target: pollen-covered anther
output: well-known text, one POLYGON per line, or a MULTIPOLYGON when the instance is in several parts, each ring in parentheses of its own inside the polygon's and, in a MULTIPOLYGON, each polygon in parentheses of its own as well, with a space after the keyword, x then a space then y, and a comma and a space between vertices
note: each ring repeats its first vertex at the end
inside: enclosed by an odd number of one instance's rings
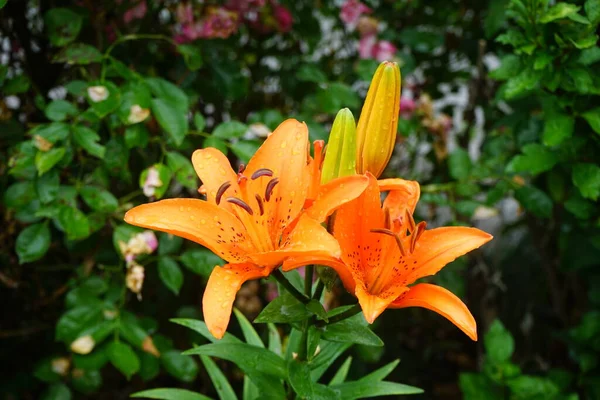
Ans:
POLYGON ((395 240, 400 251, 402 255, 402 256, 406 256, 407 254, 406 250, 402 241, 400 237, 395 233, 389 229, 377 228, 375 229, 371 229, 370 232, 375 233, 386 234, 386 235, 394 237, 395 240))
POLYGON ((267 183, 265 191, 265 200, 268 201, 270 200, 274 187, 279 183, 279 179, 277 178, 273 178, 267 183))
POLYGON ((253 211, 251 207, 241 199, 233 197, 227 197, 226 201, 232 204, 234 204, 240 207, 246 211, 249 215, 253 215, 253 211))
POLYGON ((222 197, 227 190, 231 185, 231 182, 227 181, 222 184, 217 191, 215 198, 215 201, 217 205, 219 205, 222 197))
POLYGON ((255 197, 257 201, 259 208, 261 217, 264 213, 264 207, 262 199, 259 194, 255 194, 255 197))
POLYGON ((262 168, 257 170, 252 174, 251 179, 254 180, 255 180, 263 176, 267 176, 269 177, 273 176, 273 171, 269 169, 265 168, 262 168))
POLYGON ((416 224, 415 223, 414 218, 411 212, 407 209, 405 211, 405 221, 408 223, 409 227, 408 227, 410 232, 413 232, 415 229, 416 224))
POLYGON ((415 247, 418 240, 426 228, 426 223, 427 222, 423 221, 416 225, 415 229, 411 234, 410 253, 414 252, 415 247))

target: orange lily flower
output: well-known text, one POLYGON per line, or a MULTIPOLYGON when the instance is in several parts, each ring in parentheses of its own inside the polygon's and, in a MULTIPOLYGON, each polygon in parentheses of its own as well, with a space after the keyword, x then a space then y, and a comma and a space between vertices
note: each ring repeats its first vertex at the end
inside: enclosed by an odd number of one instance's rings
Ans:
MULTIPOLYGON (((201 191, 206 194, 206 201, 198 199, 170 199, 139 206, 127 211, 125 221, 134 225, 166 232, 194 241, 206 247, 230 263, 213 270, 204 293, 203 302, 204 318, 210 332, 217 338, 222 338, 227 327, 236 293, 245 281, 266 277, 289 256, 317 257, 336 257, 340 255, 339 244, 320 224, 339 206, 357 197, 367 187, 368 179, 363 176, 345 177, 317 187, 313 182, 321 161, 309 158, 308 130, 305 124, 291 119, 284 122, 268 137, 249 162, 246 168, 237 173, 233 171, 227 157, 214 147, 195 151, 192 157, 193 166, 203 183, 201 191)), ((314 154, 320 157, 320 151, 314 154)))
POLYGON ((358 298, 366 320, 371 324, 386 308, 423 307, 435 311, 451 321, 473 340, 477 340, 476 322, 466 306, 458 297, 442 287, 425 283, 409 286, 420 278, 435 274, 448 263, 491 240, 492 236, 478 229, 465 227, 444 227, 426 230, 426 222, 415 223, 412 215, 420 195, 418 182, 396 179, 378 180, 368 172, 370 182, 368 187, 359 197, 336 210, 333 230, 342 250, 341 258, 325 256, 319 260, 306 260, 299 256, 285 261, 282 269, 289 270, 311 262, 329 266, 336 270, 347 290, 358 298), (390 191, 382 206, 380 198, 381 191, 390 191))

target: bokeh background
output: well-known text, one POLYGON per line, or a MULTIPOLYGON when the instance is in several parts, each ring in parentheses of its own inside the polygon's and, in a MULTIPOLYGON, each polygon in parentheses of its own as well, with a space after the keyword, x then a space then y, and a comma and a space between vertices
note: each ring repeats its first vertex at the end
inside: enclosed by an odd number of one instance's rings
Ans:
MULTIPOLYGON (((165 235, 144 233, 121 222, 124 211, 135 205, 165 197, 197 197, 198 182, 188 158, 194 149, 210 146, 226 151, 234 165, 247 160, 270 131, 290 116, 307 122, 312 139, 326 139, 336 111, 348 106, 357 118, 372 74, 380 61, 393 60, 401 66, 403 81, 397 148, 384 175, 419 180, 423 195, 416 216, 430 225, 472 224, 493 234, 496 238, 482 249, 456 261, 430 279, 461 296, 476 317, 480 339, 475 344, 441 316, 420 308, 385 312, 371 328, 385 340, 385 347, 354 346, 346 353, 354 358, 349 377, 358 377, 398 358, 402 361, 388 379, 424 388, 422 399, 600 399, 600 49, 598 45, 600 0, 369 0, 360 1, 259 0, 201 1, 151 0, 0 0, 0 216, 0 303, 2 308, 0 329, 1 399, 124 399, 135 391, 156 387, 182 387, 215 396, 208 374, 196 360, 179 352, 205 340, 168 321, 172 316, 201 318, 200 303, 207 276, 218 259, 198 245, 165 235)), ((240 291, 235 305, 251 320, 275 295, 273 282, 250 282, 240 291)), ((330 307, 355 301, 338 285, 326 298, 330 307)), ((242 373, 227 362, 218 362, 234 386, 241 389, 242 373)))

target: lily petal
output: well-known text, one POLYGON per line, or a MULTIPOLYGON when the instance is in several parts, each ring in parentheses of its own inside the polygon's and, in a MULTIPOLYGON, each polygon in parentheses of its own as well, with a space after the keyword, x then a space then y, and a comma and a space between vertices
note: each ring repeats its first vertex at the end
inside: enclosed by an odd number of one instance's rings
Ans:
POLYGON ((411 287, 409 290, 400 296, 391 304, 389 308, 422 307, 433 311, 443 316, 455 325, 474 341, 477 341, 477 334, 476 321, 465 304, 454 294, 442 287, 430 284, 422 283, 411 287))
MULTIPOLYGON (((216 204, 215 198, 219 189, 224 183, 228 182, 232 185, 228 188, 224 197, 239 197, 239 189, 237 181, 237 175, 226 156, 220 150, 213 148, 206 148, 195 151, 192 156, 192 163, 195 170, 206 190, 207 201, 213 204, 216 204)), ((222 201, 219 206, 231 211, 232 204, 222 201)))
POLYGON ((413 214, 420 196, 420 186, 418 182, 399 179, 387 179, 378 181, 380 191, 389 191, 382 207, 389 209, 392 219, 403 219, 407 209, 411 214, 413 214))
POLYGON ((410 266, 413 262, 416 268, 407 274, 401 274, 402 284, 410 284, 420 278, 426 276, 433 275, 443 268, 443 267, 457 258, 475 249, 490 241, 493 237, 489 234, 479 229, 466 227, 442 227, 429 230, 425 230, 418 241, 414 252, 406 263, 410 266))
MULTIPOLYGON (((384 293, 376 295, 369 293, 363 285, 360 284, 356 286, 355 294, 363 311, 364 316, 368 323, 372 324, 377 317, 398 297, 389 293, 384 293)), ((406 291, 408 288, 405 288, 406 291)))
POLYGON ((243 263, 239 264, 228 264, 222 267, 216 266, 210 276, 204 293, 202 305, 203 309, 204 319, 208 329, 215 338, 221 339, 226 331, 230 318, 235 297, 242 284, 248 280, 263 278, 269 275, 272 269, 258 266, 252 263, 243 263))
POLYGON ((327 230, 316 221, 306 215, 302 215, 294 228, 284 240, 279 250, 261 253, 250 254, 249 258, 257 264, 268 266, 273 266, 280 265, 287 257, 297 257, 308 256, 318 258, 336 258, 340 256, 341 252, 338 243, 332 235, 327 232, 327 230))
POLYGON ((216 205, 197 199, 169 199, 138 206, 128 211, 125 215, 125 221, 130 224, 165 232, 194 241, 208 248, 216 254, 230 262, 242 262, 247 260, 247 253, 256 252, 244 226, 234 215, 216 205))
POLYGON ((335 179, 324 185, 320 186, 316 199, 310 208, 306 211, 307 215, 319 222, 324 222, 329 215, 336 209, 342 205, 358 197, 365 189, 370 181, 365 175, 355 175, 335 179))
MULTIPOLYGON (((273 171, 273 178, 278 178, 279 182, 274 188, 268 201, 264 200, 264 209, 269 218, 269 225, 271 229, 271 238, 274 242, 281 236, 287 224, 291 222, 300 212, 306 199, 310 175, 307 162, 308 148, 308 128, 305 124, 293 119, 289 119, 280 124, 277 128, 265 141, 257 151, 248 164, 244 172, 245 176, 252 176, 257 170, 265 168, 273 171)), ((263 193, 267 178, 254 179, 247 182, 250 193, 263 193)), ((249 204, 255 202, 255 199, 247 199, 249 204)))

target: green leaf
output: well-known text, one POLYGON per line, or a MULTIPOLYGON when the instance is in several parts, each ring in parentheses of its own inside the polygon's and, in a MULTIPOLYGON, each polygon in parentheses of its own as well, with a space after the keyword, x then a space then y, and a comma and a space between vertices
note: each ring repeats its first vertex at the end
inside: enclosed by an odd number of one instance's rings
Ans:
POLYGON ((49 383, 59 382, 61 379, 61 375, 54 371, 52 365, 54 358, 47 358, 37 362, 33 370, 33 376, 38 379, 44 382, 49 383))
POLYGON ((561 2, 551 7, 540 17, 539 21, 544 24, 560 19, 566 18, 573 14, 577 14, 581 7, 575 5, 564 2, 561 2))
POLYGON ((463 180, 467 178, 470 174, 472 168, 472 164, 471 160, 467 151, 461 148, 456 148, 450 155, 448 161, 449 172, 452 177, 457 180, 463 180))
POLYGON ((221 400, 237 399, 237 397, 227 378, 212 359, 209 357, 201 355, 200 358, 221 400))
POLYGON ((159 255, 164 255, 178 253, 183 243, 183 238, 170 234, 162 232, 158 234, 159 247, 158 245, 159 255))
POLYGON ((57 198, 59 190, 60 184, 60 173, 56 170, 52 170, 43 175, 36 178, 35 184, 38 198, 44 204, 51 203, 57 198))
POLYGON ((515 196, 524 208, 540 218, 548 218, 552 215, 553 203, 551 198, 543 191, 534 186, 523 186, 515 191, 515 196))
POLYGON ((135 124, 127 127, 125 131, 125 142, 126 146, 130 149, 135 147, 144 148, 148 145, 149 138, 149 134, 148 130, 144 124, 135 124))
POLYGON ((38 135, 52 143, 55 144, 59 141, 64 140, 69 136, 70 130, 70 125, 66 123, 56 122, 51 123, 39 125, 28 133, 32 136, 38 135))
POLYGON ((1 9, 6 5, 8 0, 0 0, 0 9, 1 9))
POLYGON ((163 99, 152 99, 151 104, 152 111, 161 127, 168 133, 173 141, 177 146, 181 145, 188 130, 188 124, 187 117, 184 110, 163 99))
POLYGON ((268 339, 268 349, 272 352, 280 356, 284 355, 282 347, 281 336, 277 328, 274 324, 270 323, 268 325, 269 336, 268 339))
POLYGON ((29 203, 34 200, 36 188, 35 190, 34 182, 30 181, 24 181, 22 182, 17 182, 8 187, 4 193, 4 203, 7 208, 21 208, 29 203))
POLYGON ((102 55, 95 47, 82 43, 74 43, 64 48, 51 60, 56 63, 78 64, 85 65, 102 61, 102 55))
POLYGON ((345 381, 349 371, 352 362, 352 358, 353 357, 349 356, 340 367, 331 380, 330 379, 329 386, 331 386, 342 383, 345 381))
POLYGON ((196 379, 198 372, 198 366, 192 357, 182 354, 177 350, 170 350, 161 354, 161 362, 166 371, 171 375, 184 382, 192 382, 196 379))
POLYGON ((314 64, 302 64, 298 69, 296 73, 296 78, 301 81, 309 82, 322 83, 327 83, 327 77, 323 71, 318 67, 314 64))
POLYGON ((45 114, 47 118, 53 121, 58 122, 64 121, 69 116, 74 116, 79 112, 76 106, 69 102, 64 100, 55 100, 48 104, 45 110, 45 114))
POLYGON ((44 256, 50 247, 51 239, 51 235, 47 223, 39 223, 27 227, 21 231, 17 238, 15 247, 19 260, 19 264, 22 264, 38 260, 44 256))
POLYGON ((140 369, 138 373, 142 380, 147 382, 155 378, 159 375, 160 371, 160 360, 153 355, 144 352, 139 355, 140 359, 140 369))
POLYGON ((67 235, 67 240, 76 240, 83 239, 89 236, 90 230, 89 222, 85 214, 82 213, 79 209, 68 206, 62 206, 58 215, 58 221, 62 229, 67 235))
POLYGON ((186 113, 189 107, 189 101, 187 96, 184 91, 172 83, 161 78, 147 78, 145 81, 148 85, 153 93, 156 97, 165 101, 175 107, 186 113))
POLYGON ((338 393, 324 385, 314 382, 311 378, 311 370, 309 364, 291 359, 288 364, 288 369, 289 381, 296 394, 301 398, 318 400, 319 399, 341 399, 338 393))
POLYGON ((582 113, 581 115, 589 124, 596 133, 600 134, 600 107, 599 107, 582 113))
POLYGON ((338 385, 332 386, 332 388, 339 392, 341 396, 344 400, 350 400, 380 396, 395 395, 401 395, 418 394, 423 393, 423 390, 415 387, 403 384, 385 381, 375 382, 368 382, 357 381, 353 382, 349 382, 338 385))
POLYGON ((240 138, 249 129, 246 125, 238 121, 230 121, 224 122, 218 125, 213 131, 212 136, 218 138, 227 139, 240 138))
POLYGON ((328 322, 328 319, 327 312, 324 308, 322 303, 316 299, 311 299, 306 305, 307 310, 308 310, 315 315, 320 319, 325 321, 328 322))
POLYGON ((255 346, 264 348, 265 346, 255 329, 253 328, 251 323, 248 320, 243 314, 243 313, 236 308, 234 308, 234 312, 242 330, 246 343, 255 346))
POLYGON ((506 84, 504 92, 505 98, 510 99, 520 97, 537 86, 541 76, 541 71, 536 71, 531 68, 520 69, 520 72, 515 76, 509 78, 506 84))
POLYGON ((177 296, 181 287, 183 283, 183 274, 179 266, 176 261, 171 258, 167 256, 161 256, 158 261, 158 270, 160 278, 163 283, 170 290, 177 296))
POLYGON ((183 389, 169 388, 162 388, 158 389, 152 389, 134 393, 130 395, 130 397, 139 398, 143 398, 165 400, 212 400, 212 399, 204 395, 187 390, 183 389))
POLYGON ((381 381, 387 377, 397 366, 401 360, 395 360, 378 369, 361 378, 359 381, 364 382, 372 382, 381 381))
POLYGON ((178 51, 182 55, 187 66, 191 71, 195 71, 201 68, 203 64, 203 59, 199 48, 200 47, 188 44, 185 44, 177 46, 178 51))
POLYGON ((194 124, 196 128, 197 131, 202 132, 203 132, 206 126, 206 122, 204 116, 198 112, 197 111, 194 115, 194 124))
POLYGON ((508 386, 513 393, 512 399, 518 400, 541 399, 550 399, 555 398, 555 396, 559 394, 559 389, 550 379, 546 378, 522 375, 508 381, 508 386))
POLYGON ((213 343, 242 343, 238 338, 231 334, 226 332, 222 339, 218 340, 209 332, 204 321, 197 320, 191 319, 178 318, 169 320, 172 322, 186 327, 198 333, 208 340, 213 343))
POLYGON ((265 323, 269 322, 274 323, 288 323, 302 321, 306 319, 312 315, 312 313, 306 309, 306 307, 286 291, 284 293, 276 298, 267 305, 255 319, 253 323, 265 323))
MULTIPOLYGON (((312 369, 311 376, 314 381, 318 381, 325 372, 335 361, 338 358, 353 344, 349 343, 333 342, 325 341, 321 341, 321 350, 311 362, 312 369)), ((298 334, 298 341, 300 338, 298 334)), ((290 352, 290 359, 291 357, 291 350, 290 352)), ((294 330, 294 332, 299 332, 294 330)))
POLYGON ((39 175, 42 175, 48 171, 58 163, 64 156, 66 152, 65 148, 59 147, 61 148, 53 148, 46 152, 39 151, 36 155, 35 160, 35 164, 39 175))
MULTIPOLYGON (((595 86, 594 80, 589 70, 585 68, 567 68, 566 72, 572 80, 574 87, 576 92, 583 94, 593 93, 595 86)), ((567 90, 573 91, 572 87, 567 86, 567 90)))
POLYGON ((223 260, 208 250, 204 249, 195 249, 191 250, 187 250, 181 255, 180 260, 184 265, 186 267, 193 272, 207 278, 210 274, 215 266, 223 264, 223 260))
POLYGON ((597 25, 600 21, 600 1, 596 0, 587 0, 584 5, 585 10, 589 20, 592 25, 597 25))
POLYGON ((484 337, 484 344, 487 356, 489 361, 494 364, 500 364, 509 361, 514 351, 514 340, 510 332, 506 330, 500 320, 496 319, 492 324, 484 337))
MULTIPOLYGON (((383 346, 384 344, 382 340, 369 328, 367 323, 364 318, 362 312, 354 316, 332 324, 329 324, 322 328, 322 337, 327 340, 331 341, 362 344, 370 346, 383 346)), ((334 313, 330 312, 329 317, 336 314, 337 312, 334 313)))
POLYGON ((266 349, 243 343, 226 343, 221 341, 197 347, 182 353, 186 355, 203 355, 216 357, 233 362, 248 374, 255 372, 275 377, 281 379, 285 379, 287 375, 287 370, 283 359, 266 349))
POLYGON ((107 354, 110 361, 119 371, 129 379, 133 375, 139 371, 140 365, 139 359, 133 349, 127 344, 122 342, 114 341, 108 345, 107 354))
POLYGON ((72 373, 71 385, 78 391, 88 395, 92 393, 97 391, 101 387, 103 382, 101 373, 97 370, 81 370, 78 374, 72 373))
POLYGON ((107 213, 111 213, 115 211, 118 207, 118 200, 113 194, 108 191, 101 188, 90 186, 85 186, 80 188, 79 192, 84 201, 88 206, 94 210, 107 213))
POLYGON ((534 175, 547 171, 553 168, 558 161, 558 157, 555 152, 537 143, 533 143, 523 146, 522 150, 524 154, 515 156, 508 164, 506 168, 506 173, 528 172, 534 175))
POLYGON ((2 88, 4 95, 13 95, 27 92, 31 85, 30 81, 27 75, 24 73, 13 78, 6 81, 2 88))
POLYGON ((102 319, 102 309, 101 305, 80 305, 75 308, 69 310, 60 317, 56 325, 55 331, 55 336, 56 340, 70 343, 77 339, 83 331, 98 324, 102 319))
POLYGON ((596 201, 600 195, 600 167, 594 164, 588 163, 580 163, 573 166, 572 178, 573 182, 580 192, 583 197, 596 201))
POLYGON ((196 190, 198 186, 198 180, 191 161, 186 157, 176 152, 166 152, 167 165, 175 176, 175 179, 185 187, 191 190, 196 190))
POLYGON ((48 387, 48 388, 41 397, 41 400, 72 400, 72 395, 70 389, 66 385, 62 383, 55 383, 48 387))
POLYGON ((341 109, 345 107, 356 109, 360 107, 360 100, 356 92, 349 86, 343 83, 336 82, 328 85, 327 88, 320 88, 316 95, 316 104, 322 112, 334 115, 341 109))
POLYGON ((219 150, 224 154, 227 155, 229 149, 228 146, 227 142, 222 139, 220 139, 212 136, 205 139, 203 144, 203 148, 213 147, 219 150))
POLYGON ((247 163, 257 151, 261 144, 261 142, 253 140, 242 140, 231 144, 231 149, 233 152, 242 162, 247 163))
POLYGON ((91 155, 96 157, 102 160, 105 156, 106 148, 97 142, 101 139, 99 135, 93 130, 85 126, 79 125, 75 125, 73 128, 73 138, 78 145, 85 150, 91 155))
POLYGON ((555 146, 560 144, 566 139, 571 137, 573 135, 574 127, 574 118, 568 115, 555 112, 547 114, 544 128, 543 137, 544 144, 548 146, 555 146))
POLYGON ((459 384, 465 400, 480 400, 483 393, 486 395, 486 399, 495 400, 501 400, 505 399, 505 396, 495 391, 494 386, 490 380, 486 378, 486 376, 482 374, 468 373, 461 373, 459 377, 459 384))
POLYGON ((53 8, 46 13, 44 18, 46 26, 45 27, 48 33, 50 41, 54 46, 63 46, 73 41, 77 36, 81 29, 83 20, 81 16, 66 8, 53 8))

